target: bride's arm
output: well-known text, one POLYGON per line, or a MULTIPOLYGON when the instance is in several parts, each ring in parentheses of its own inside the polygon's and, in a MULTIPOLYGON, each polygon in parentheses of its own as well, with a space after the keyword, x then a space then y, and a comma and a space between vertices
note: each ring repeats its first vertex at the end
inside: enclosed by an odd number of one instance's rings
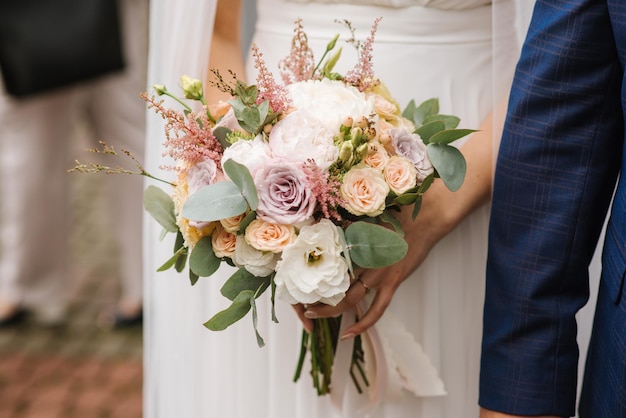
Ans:
MULTIPOLYGON (((459 224, 465 217, 478 207, 489 200, 491 192, 492 164, 492 120, 489 118, 483 122, 479 132, 472 135, 461 149, 467 162, 467 171, 465 180, 461 188, 455 192, 448 190, 440 179, 436 180, 424 195, 422 207, 415 221, 412 220, 412 207, 403 207, 399 217, 405 232, 405 238, 409 246, 407 256, 400 262, 387 268, 364 270, 358 274, 360 281, 368 287, 377 291, 371 307, 359 321, 345 331, 344 337, 350 337, 361 333, 374 324, 382 315, 389 304, 397 288, 423 261, 436 243, 459 224)), ((342 302, 336 306, 320 305, 310 306, 306 312, 301 311, 300 315, 310 318, 336 316, 354 306, 363 298, 367 288, 356 280, 351 286, 342 302)))
MULTIPOLYGON (((245 80, 245 76, 241 35, 241 24, 242 4, 241 0, 218 0, 213 34, 208 65, 210 69, 217 69, 226 81, 230 81, 231 77, 228 70, 233 71, 239 79, 245 80)), ((205 93, 208 103, 215 103, 219 100, 226 100, 230 98, 228 95, 211 86, 210 81, 215 79, 213 75, 209 70, 205 86, 205 93)))

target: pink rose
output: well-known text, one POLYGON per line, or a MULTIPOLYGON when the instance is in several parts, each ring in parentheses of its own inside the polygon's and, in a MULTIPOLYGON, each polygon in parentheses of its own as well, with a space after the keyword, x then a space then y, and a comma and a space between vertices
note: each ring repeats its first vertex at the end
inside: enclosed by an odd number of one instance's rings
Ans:
POLYGON ((311 218, 316 205, 315 196, 309 188, 306 176, 302 169, 296 164, 284 161, 273 160, 257 171, 254 182, 257 187, 259 201, 257 211, 260 218, 276 224, 295 224, 304 222, 311 218))

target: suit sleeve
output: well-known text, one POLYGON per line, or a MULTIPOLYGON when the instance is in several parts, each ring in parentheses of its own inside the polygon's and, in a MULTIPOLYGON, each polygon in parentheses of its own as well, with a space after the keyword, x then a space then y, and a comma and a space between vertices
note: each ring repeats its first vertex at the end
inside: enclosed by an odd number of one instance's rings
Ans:
POLYGON ((620 66, 606 3, 598 0, 570 0, 566 1, 538 1, 515 75, 503 136, 497 160, 489 238, 480 393, 480 405, 485 408, 516 415, 544 415, 573 416, 575 409, 578 353, 575 314, 589 298, 588 266, 596 246, 618 174, 623 140, 623 119, 620 101, 620 88, 623 71, 620 66))

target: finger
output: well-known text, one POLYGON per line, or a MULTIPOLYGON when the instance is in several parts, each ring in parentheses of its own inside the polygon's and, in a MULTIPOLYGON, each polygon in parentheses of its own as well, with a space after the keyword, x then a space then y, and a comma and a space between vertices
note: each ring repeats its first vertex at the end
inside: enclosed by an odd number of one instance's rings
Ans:
POLYGON ((307 332, 311 333, 313 329, 313 321, 305 316, 305 311, 308 309, 302 304, 295 304, 297 305, 292 305, 304 327, 307 332))
POLYGON ((340 338, 343 339, 351 338, 364 332, 375 324, 382 316, 389 305, 394 292, 393 289, 381 289, 376 295, 368 311, 353 325, 347 328, 340 338))
POLYGON ((310 305, 304 313, 305 317, 310 319, 319 318, 336 317, 357 305, 358 302, 364 297, 367 292, 367 288, 364 286, 357 280, 352 283, 345 296, 340 303, 335 306, 322 304, 314 305, 310 305))

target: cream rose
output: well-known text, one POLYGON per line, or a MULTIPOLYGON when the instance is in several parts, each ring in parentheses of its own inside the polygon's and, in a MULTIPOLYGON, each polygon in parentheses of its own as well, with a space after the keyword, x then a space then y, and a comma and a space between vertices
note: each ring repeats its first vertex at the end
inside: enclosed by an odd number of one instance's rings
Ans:
POLYGON ((412 188, 416 186, 417 178, 417 170, 413 164, 405 158, 401 156, 392 156, 385 166, 383 172, 385 180, 391 189, 395 194, 400 195, 412 188))
POLYGON ((227 231, 219 224, 211 236, 212 240, 212 245, 214 253, 218 258, 231 258, 234 253, 236 246, 236 235, 233 234, 227 231))
POLYGON ((354 166, 344 177, 340 190, 340 195, 345 202, 343 207, 353 214, 358 216, 365 215, 373 217, 381 214, 385 208, 385 201, 390 189, 382 174, 379 170, 366 166, 354 166))
POLYGON ((249 224, 245 231, 245 236, 246 242, 256 249, 262 251, 269 251, 275 253, 279 253, 296 238, 296 233, 293 225, 274 224, 260 219, 256 219, 249 224))

